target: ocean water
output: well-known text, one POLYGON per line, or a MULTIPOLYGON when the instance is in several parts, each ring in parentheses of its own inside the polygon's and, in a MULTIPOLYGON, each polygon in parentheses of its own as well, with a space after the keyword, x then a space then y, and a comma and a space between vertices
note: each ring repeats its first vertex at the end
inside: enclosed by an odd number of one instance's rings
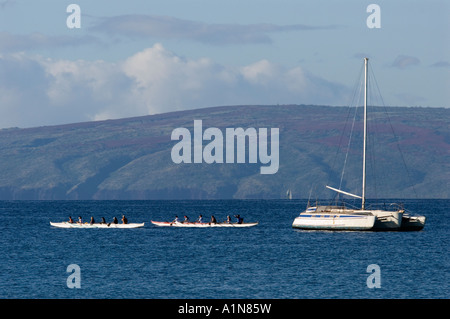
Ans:
POLYGON ((421 232, 344 232, 295 230, 291 228, 292 221, 307 204, 302 200, 216 200, 212 201, 0 201, 0 243, 2 250, 0 261, 0 298, 101 298, 228 299, 232 298, 255 299, 342 298, 449 298, 449 234, 450 200, 408 200, 404 202, 407 209, 427 216, 427 224, 421 232), (251 228, 160 228, 152 225, 149 220, 172 220, 176 214, 181 217, 186 214, 193 220, 200 214, 208 219, 213 213, 219 221, 236 212, 241 214, 246 222, 259 221, 259 225, 251 228), (109 222, 114 216, 120 218, 124 213, 130 222, 146 222, 145 227, 136 229, 60 229, 49 226, 49 221, 66 221, 69 215, 76 219, 80 214, 86 222, 93 215, 98 222, 102 216, 109 222), (69 288, 66 281, 73 272, 67 272, 67 266, 77 264, 80 270, 80 288, 69 288), (379 265, 380 288, 369 288, 367 267, 373 264, 379 265))

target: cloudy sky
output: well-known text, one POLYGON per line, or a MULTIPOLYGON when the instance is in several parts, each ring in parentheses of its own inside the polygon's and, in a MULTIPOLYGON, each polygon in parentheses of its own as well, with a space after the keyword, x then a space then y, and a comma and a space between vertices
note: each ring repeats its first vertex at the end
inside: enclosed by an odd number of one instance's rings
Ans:
POLYGON ((129 0, 125 1, 97 0, 0 0, 0 128, 15 127, 29 127, 136 116, 212 106, 253 104, 299 104, 348 105, 365 56, 368 56, 385 104, 396 106, 450 107, 450 0, 412 1, 351 0, 343 1, 257 0, 129 0), (380 7, 380 28, 369 28, 366 21, 372 12, 365 11, 372 2, 380 7), (73 12, 66 9, 73 3, 81 7, 80 28, 68 28, 67 21, 73 12))

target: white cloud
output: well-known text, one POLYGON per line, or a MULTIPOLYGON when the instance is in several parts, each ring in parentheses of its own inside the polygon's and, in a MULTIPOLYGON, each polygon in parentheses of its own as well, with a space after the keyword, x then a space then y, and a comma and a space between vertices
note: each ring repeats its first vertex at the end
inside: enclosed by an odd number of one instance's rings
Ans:
POLYGON ((22 54, 13 54, 15 55, 5 56, 0 55, 0 127, 11 126, 17 126, 21 123, 23 123, 23 119, 29 117, 39 121, 45 112, 42 107, 47 105, 48 100, 45 92, 49 84, 50 80, 41 64, 37 60, 30 59, 22 54))
POLYGON ((279 68, 275 65, 264 59, 259 61, 248 66, 243 67, 241 70, 243 76, 249 83, 258 85, 263 85, 263 86, 267 85, 272 84, 273 80, 281 74, 279 68))
MULTIPOLYGON (((130 78, 134 79, 136 84, 132 93, 136 98, 140 99, 142 104, 146 106, 148 114, 191 108, 207 106, 207 103, 213 103, 213 101, 209 101, 208 97, 220 87, 226 88, 232 80, 233 75, 222 67, 208 59, 204 58, 196 60, 184 59, 164 49, 161 44, 157 44, 152 47, 142 51, 128 58, 122 65, 123 72, 130 78)), ((220 101, 220 94, 216 99, 220 101)))
POLYGON ((35 126, 134 116, 221 105, 254 104, 340 104, 345 103, 347 90, 344 86, 316 77, 300 67, 288 69, 267 60, 262 60, 239 68, 223 66, 207 58, 193 59, 183 58, 167 50, 159 43, 151 47, 137 53, 120 62, 114 63, 102 61, 68 60, 59 60, 34 57, 18 54, 0 58, 0 127, 17 126, 35 126))

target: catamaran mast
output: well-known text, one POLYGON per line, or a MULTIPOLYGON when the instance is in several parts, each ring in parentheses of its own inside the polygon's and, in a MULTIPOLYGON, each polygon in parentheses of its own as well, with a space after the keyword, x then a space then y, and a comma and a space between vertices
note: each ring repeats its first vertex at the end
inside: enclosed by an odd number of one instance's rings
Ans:
POLYGON ((365 199, 366 177, 366 160, 367 138, 367 97, 368 77, 367 79, 368 73, 368 58, 364 58, 365 64, 365 81, 364 102, 364 131, 363 152, 363 165, 362 186, 362 208, 364 211, 365 207, 365 199))

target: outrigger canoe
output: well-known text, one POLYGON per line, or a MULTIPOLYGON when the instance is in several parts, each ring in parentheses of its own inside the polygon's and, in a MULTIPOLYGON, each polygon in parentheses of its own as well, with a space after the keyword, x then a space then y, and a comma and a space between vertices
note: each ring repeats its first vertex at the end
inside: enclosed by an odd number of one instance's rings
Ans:
POLYGON ((106 224, 96 223, 92 224, 88 223, 78 224, 80 223, 59 222, 50 222, 50 225, 55 227, 62 228, 135 228, 144 227, 144 223, 132 223, 124 224, 104 223, 106 224))
POLYGON ((209 223, 187 222, 167 222, 155 221, 151 221, 151 223, 157 226, 174 227, 196 227, 200 228, 211 227, 238 227, 236 228, 250 227, 258 225, 258 222, 252 223, 240 223, 242 224, 234 223, 209 223))

